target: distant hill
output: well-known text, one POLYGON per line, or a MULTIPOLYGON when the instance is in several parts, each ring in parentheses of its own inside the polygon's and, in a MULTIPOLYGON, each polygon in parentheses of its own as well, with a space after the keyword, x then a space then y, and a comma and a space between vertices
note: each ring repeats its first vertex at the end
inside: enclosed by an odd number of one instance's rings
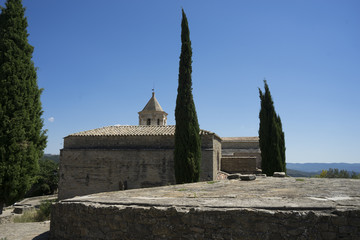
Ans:
POLYGON ((322 172, 321 171, 315 172, 308 172, 295 170, 291 169, 287 169, 286 175, 287 174, 288 176, 295 177, 313 177, 314 175, 318 175, 322 172))
POLYGON ((330 168, 342 170, 346 170, 350 172, 354 171, 355 172, 360 173, 360 163, 287 163, 285 168, 289 169, 304 172, 320 174, 316 172, 320 172, 323 170, 327 170, 330 168))
POLYGON ((45 158, 50 159, 57 163, 59 162, 60 155, 48 154, 44 154, 43 159, 45 158))

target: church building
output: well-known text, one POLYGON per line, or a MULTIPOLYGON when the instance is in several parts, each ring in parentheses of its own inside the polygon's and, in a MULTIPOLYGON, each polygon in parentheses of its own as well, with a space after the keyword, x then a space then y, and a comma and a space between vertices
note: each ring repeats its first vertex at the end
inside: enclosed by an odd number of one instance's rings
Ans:
MULTIPOLYGON (((150 100, 139 114, 139 126, 111 126, 75 133, 64 138, 64 146, 60 153, 59 200, 67 198, 101 192, 150 187, 175 184, 174 163, 175 125, 167 125, 167 113, 162 109, 153 92, 150 100)), ((200 129, 202 156, 200 181, 207 181, 216 180, 222 172, 223 168, 228 172, 256 172, 260 167, 261 161, 258 138, 221 138, 215 133, 200 129), (223 144, 226 149, 221 149, 223 144)))

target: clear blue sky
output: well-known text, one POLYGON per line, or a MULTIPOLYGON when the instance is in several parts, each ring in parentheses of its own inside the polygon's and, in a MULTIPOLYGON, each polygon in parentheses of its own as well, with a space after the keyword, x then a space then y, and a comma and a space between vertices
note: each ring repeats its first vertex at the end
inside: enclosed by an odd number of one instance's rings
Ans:
MULTIPOLYGON (((193 93, 201 128, 212 131, 223 137, 238 136, 256 136, 258 132, 260 104, 257 87, 263 88, 263 79, 267 79, 277 112, 281 116, 286 139, 287 162, 360 162, 360 100, 359 96, 360 82, 360 0, 285 0, 281 1, 255 0, 242 1, 182 0, 127 1, 111 0, 102 1, 86 0, 24 0, 29 26, 29 41, 35 48, 33 59, 38 68, 38 85, 45 90, 42 95, 45 127, 48 131, 48 146, 45 153, 59 154, 64 137, 72 133, 115 124, 138 125, 138 115, 151 96, 151 90, 155 84, 156 96, 164 110, 169 113, 168 124, 175 124, 174 113, 177 89, 181 25, 181 7, 185 10, 188 18, 193 51, 193 93)), ((5 1, 0 0, 2 7, 5 1)))

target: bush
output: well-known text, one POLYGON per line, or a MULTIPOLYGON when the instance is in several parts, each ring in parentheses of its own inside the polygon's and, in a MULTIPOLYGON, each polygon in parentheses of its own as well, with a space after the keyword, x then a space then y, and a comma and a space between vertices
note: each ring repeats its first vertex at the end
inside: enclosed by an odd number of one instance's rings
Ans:
POLYGON ((14 222, 16 223, 35 222, 40 222, 48 220, 50 220, 50 216, 52 203, 56 200, 47 200, 43 202, 40 205, 38 210, 25 211, 21 216, 17 216, 14 218, 14 222))
POLYGON ((329 170, 321 170, 323 171, 319 174, 321 175, 317 175, 314 177, 325 178, 345 178, 360 179, 360 175, 353 171, 350 173, 346 170, 340 170, 335 168, 335 169, 330 168, 329 170))
POLYGON ((56 200, 50 201, 52 200, 46 200, 40 204, 39 210, 37 212, 37 220, 39 221, 43 221, 50 220, 50 216, 52 203, 56 200))
POLYGON ((25 197, 29 197, 46 195, 50 195, 55 193, 58 187, 58 163, 57 163, 52 160, 47 158, 44 158, 39 160, 39 166, 40 168, 38 174, 37 174, 35 183, 33 184, 31 188, 27 193, 25 197))

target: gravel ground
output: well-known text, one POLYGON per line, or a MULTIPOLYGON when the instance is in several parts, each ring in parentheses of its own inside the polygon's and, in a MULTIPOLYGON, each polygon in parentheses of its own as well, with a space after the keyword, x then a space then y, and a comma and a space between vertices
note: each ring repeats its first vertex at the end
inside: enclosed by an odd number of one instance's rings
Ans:
MULTIPOLYGON (((13 219, 15 216, 19 216, 22 214, 15 214, 13 213, 15 206, 12 206, 5 208, 3 213, 0 217, 0 240, 45 240, 49 239, 50 221, 41 222, 23 223, 13 223, 13 219)), ((40 205, 41 201, 46 200, 56 199, 58 195, 51 195, 47 196, 44 196, 29 198, 23 200, 17 203, 17 206, 26 206, 30 208, 33 208, 40 205)))
POLYGON ((13 240, 45 240, 49 239, 50 221, 44 221, 46 222, 26 223, 10 223, 0 224, 0 239, 13 240))

